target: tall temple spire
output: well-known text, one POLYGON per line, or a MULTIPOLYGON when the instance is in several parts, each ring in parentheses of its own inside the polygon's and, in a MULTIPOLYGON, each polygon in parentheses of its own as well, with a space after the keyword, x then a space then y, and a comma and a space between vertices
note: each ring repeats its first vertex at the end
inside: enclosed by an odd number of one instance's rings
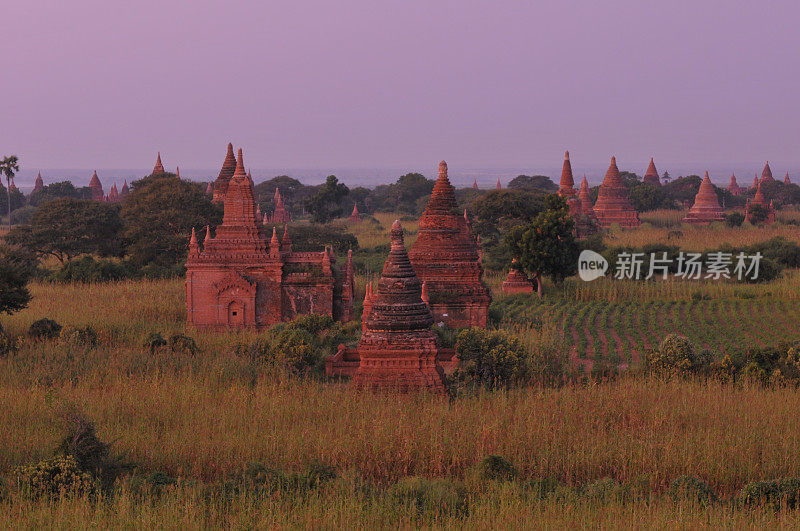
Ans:
POLYGON ((785 175, 784 182, 784 184, 791 184, 791 182, 788 171, 787 171, 785 175))
POLYGON ((474 190, 478 190, 477 180, 475 178, 472 187, 474 190))
POLYGON ((584 215, 596 221, 596 217, 589 192, 588 182, 584 173, 579 192, 579 197, 582 213, 584 215))
POLYGON ((436 180, 429 200, 424 212, 427 214, 450 214, 457 206, 454 190, 448 178, 448 168, 447 164, 444 160, 439 163, 437 182, 436 180))
POLYGON ((558 194, 568 198, 577 195, 577 192, 574 187, 574 180, 569 155, 569 151, 565 151, 565 152, 558 194))
POLYGON ((235 157, 232 143, 228 143, 226 155, 221 169, 216 180, 214 181, 213 192, 213 202, 223 202, 227 191, 228 184, 234 173, 236 165, 236 159, 235 157))
MULTIPOLYGON (((33 192, 37 192, 43 189, 44 185, 43 184, 43 180, 41 176, 41 172, 38 172, 34 187, 33 192)), ((787 179, 788 177, 788 172, 787 174, 787 179)))
POLYGON ((598 191, 598 196, 594 207, 594 211, 600 225, 604 227, 609 227, 615 223, 623 227, 635 227, 641 224, 638 217, 638 213, 629 202, 627 195, 627 189, 622 180, 615 159, 612 155, 610 166, 598 191))
POLYGON ((651 184, 660 186, 660 179, 654 163, 654 159, 651 157, 649 165, 643 177, 643 182, 651 184))
POLYGON ((89 186, 92 190, 92 199, 98 201, 102 201, 104 198, 104 194, 102 185, 97 174, 96 170, 95 170, 90 181, 89 186))
POLYGON ((159 151, 157 155, 157 160, 154 167, 152 174, 157 175, 165 173, 165 171, 161 160, 160 153, 159 151))
POLYGON ((763 170, 762 171, 761 181, 770 181, 774 180, 773 177, 771 169, 769 165, 769 162, 767 161, 763 170))
POLYGON ((496 187, 497 190, 501 190, 502 188, 501 182, 499 178, 498 178, 497 182, 496 187))

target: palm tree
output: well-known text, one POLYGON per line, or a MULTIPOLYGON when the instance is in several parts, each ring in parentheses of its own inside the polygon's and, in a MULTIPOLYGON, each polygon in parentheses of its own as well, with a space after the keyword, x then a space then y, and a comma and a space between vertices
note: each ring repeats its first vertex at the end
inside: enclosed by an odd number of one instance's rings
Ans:
POLYGON ((17 155, 5 156, 0 164, 0 176, 4 174, 7 180, 7 187, 6 187, 8 202, 8 226, 10 231, 12 227, 11 214, 11 181, 16 173, 19 171, 18 160, 17 155))

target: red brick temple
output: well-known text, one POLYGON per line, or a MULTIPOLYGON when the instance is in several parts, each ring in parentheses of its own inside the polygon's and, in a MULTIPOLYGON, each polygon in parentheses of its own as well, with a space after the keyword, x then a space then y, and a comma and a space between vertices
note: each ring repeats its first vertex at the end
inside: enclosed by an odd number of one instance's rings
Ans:
POLYGON ((603 182, 599 189, 597 200, 594 206, 594 211, 600 226, 609 227, 613 224, 617 224, 623 227, 637 227, 641 224, 637 212, 630 203, 627 196, 627 189, 622 180, 614 157, 612 157, 610 165, 603 182))
POLYGON ((654 185, 659 186, 661 185, 660 179, 654 163, 654 159, 651 157, 649 165, 643 177, 643 182, 654 185))
POLYGON ((154 166, 153 170, 152 175, 158 175, 166 173, 161 160, 160 156, 160 152, 158 152, 157 156, 157 160, 154 166))
POLYGON ((291 217, 290 214, 286 208, 282 197, 277 187, 276 186, 273 202, 274 207, 273 212, 269 218, 269 223, 287 223, 291 221, 291 217))
POLYGON ((700 186, 693 205, 682 222, 697 224, 705 224, 717 221, 724 221, 724 216, 723 211, 719 204, 718 197, 709 177, 707 170, 700 186))
POLYGON ((106 200, 110 202, 116 202, 119 200, 119 196, 117 188, 115 183, 114 183, 111 188, 107 197, 106 200))
POLYGON ((439 163, 439 175, 426 208, 419 222, 418 237, 409 252, 410 260, 420 280, 426 283, 429 292, 431 309, 435 319, 453 327, 485 327, 491 297, 489 289, 482 282, 483 269, 480 260, 478 243, 471 233, 466 218, 459 213, 453 188, 448 179, 446 161, 439 163))
POLYGON ((124 180, 124 182, 119 194, 120 199, 121 201, 125 199, 129 193, 129 187, 127 183, 127 180, 124 180))
POLYGON ((762 171, 760 182, 763 182, 774 181, 770 166, 769 167, 769 162, 767 161, 763 170, 762 171))
POLYGON ((202 249, 193 229, 186 266, 186 303, 188 324, 199 329, 220 330, 230 328, 244 328, 263 329, 281 321, 289 321, 301 314, 321 314, 344 320, 353 319, 354 281, 351 257, 338 276, 335 270, 335 259, 330 248, 317 252, 293 252, 287 227, 280 241, 274 228, 268 242, 263 226, 257 222, 252 180, 245 173, 240 149, 237 164, 225 194, 223 223, 217 227, 214 238, 207 227, 202 249))
POLYGON ((216 180, 214 182, 212 192, 212 202, 220 202, 220 203, 224 201, 228 186, 228 184, 234 173, 236 168, 236 160, 233 149, 232 143, 229 142, 226 155, 221 169, 216 180))
POLYGON ((744 191, 739 186, 736 180, 735 174, 732 174, 730 182, 727 189, 732 195, 737 196, 741 195, 744 191))
MULTIPOLYGON (((44 188, 43 180, 40 172, 38 172, 34 188, 32 192, 34 193, 40 191, 44 188)), ((788 172, 787 174, 787 179, 788 177, 788 172)))
POLYGON ((405 392, 423 390, 442 394, 446 392, 444 369, 439 362, 440 357, 451 362, 455 355, 454 351, 440 348, 437 336, 431 329, 434 318, 428 306, 422 299, 422 285, 412 266, 404 245, 403 230, 399 221, 395 221, 391 230, 391 247, 378 284, 377 293, 371 295, 368 288, 369 305, 365 300, 364 329, 356 349, 347 349, 342 344, 336 354, 326 359, 326 373, 330 376, 353 375, 352 384, 359 389, 405 392))
POLYGON ((754 190, 758 188, 759 180, 757 175, 754 175, 753 183, 751 187, 751 189, 755 189, 754 190))
POLYGON ((584 175, 581 184, 579 194, 579 198, 583 216, 596 222, 597 220, 591 200, 589 191, 588 182, 584 173, 584 175))
POLYGON ((478 186, 477 181, 475 178, 472 187, 474 190, 478 190, 479 189, 478 186))
POLYGON ((102 185, 97 175, 95 170, 88 186, 91 188, 91 199, 97 201, 103 201, 105 196, 103 190, 102 185))
POLYGON ((514 258, 506 278, 501 287, 502 292, 506 294, 518 294, 522 293, 526 294, 533 293, 534 289, 534 285, 526 275, 519 268, 516 258, 514 258))
POLYGON ((792 183, 791 182, 788 171, 787 171, 785 175, 784 182, 784 184, 788 185, 792 183))
POLYGON ((362 221, 359 214, 357 207, 357 204, 354 203, 354 207, 352 212, 348 219, 348 222, 353 223, 359 223, 362 221))
POLYGON ((745 208, 745 220, 753 224, 753 219, 750 212, 751 207, 755 205, 759 205, 767 209, 768 214, 766 220, 763 221, 768 224, 775 222, 775 211, 773 202, 771 200, 768 204, 761 188, 761 182, 759 182, 757 186, 756 193, 753 199, 748 201, 745 208))

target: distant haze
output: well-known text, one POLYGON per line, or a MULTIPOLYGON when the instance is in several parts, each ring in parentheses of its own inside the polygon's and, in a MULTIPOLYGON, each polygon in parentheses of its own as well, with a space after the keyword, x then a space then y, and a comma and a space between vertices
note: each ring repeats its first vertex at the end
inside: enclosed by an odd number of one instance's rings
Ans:
POLYGON ((360 1, 193 1, 4 0, 0 60, 4 70, 0 102, 0 155, 18 154, 23 168, 17 185, 31 185, 38 169, 47 182, 73 176, 76 184, 86 184, 95 168, 106 187, 150 172, 159 149, 167 169, 201 181, 216 176, 228 141, 241 148, 257 182, 284 172, 311 184, 334 172, 349 185, 376 185, 413 170, 433 176, 439 159, 447 159, 456 185, 467 186, 475 177, 484 189, 521 173, 550 175, 557 181, 564 150, 569 149, 577 179, 585 172, 593 184, 601 181, 611 155, 616 155, 621 169, 643 174, 652 155, 660 172, 669 171, 672 176, 709 170, 715 183, 727 183, 733 170, 744 186, 768 159, 778 180, 788 171, 794 182, 800 182, 800 31, 800 4, 788 1, 713 1, 495 2, 408 0, 402 2, 360 1))

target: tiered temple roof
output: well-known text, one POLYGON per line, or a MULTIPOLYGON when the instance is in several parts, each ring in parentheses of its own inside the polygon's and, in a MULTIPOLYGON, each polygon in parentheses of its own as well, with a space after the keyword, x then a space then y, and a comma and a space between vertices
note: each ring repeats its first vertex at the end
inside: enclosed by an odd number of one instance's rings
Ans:
POLYGON ((651 156, 651 158, 649 165, 643 177, 643 182, 659 186, 661 185, 659 175, 654 164, 654 160, 651 156))
POLYGON ((724 217, 723 211, 719 204, 717 195, 713 185, 710 180, 707 170, 696 195, 694 204, 683 221, 688 223, 701 224, 710 223, 716 221, 722 221, 724 217))
POLYGON ((127 196, 129 193, 129 188, 127 182, 127 180, 124 180, 124 182, 119 194, 120 200, 124 200, 127 196))
POLYGON ((391 247, 378 284, 377 293, 372 295, 368 292, 369 302, 365 301, 364 330, 355 351, 348 351, 342 346, 337 354, 326 360, 326 369, 329 374, 336 373, 339 366, 347 364, 348 360, 357 360, 358 364, 352 383, 356 388, 405 392, 419 390, 426 390, 437 393, 446 393, 444 372, 437 360, 441 351, 436 334, 431 329, 434 319, 428 306, 422 297, 422 284, 417 276, 404 246, 402 225, 396 220, 391 228, 391 247))
POLYGON ((94 171, 93 175, 90 181, 89 186, 92 190, 92 199, 98 201, 103 201, 105 196, 104 195, 103 188, 96 171, 94 171))
MULTIPOLYGON (((35 181, 35 185, 33 191, 34 193, 39 191, 43 189, 44 186, 42 177, 40 172, 38 172, 37 177, 35 181)), ((788 178, 788 174, 787 172, 787 176, 788 178)))
POLYGON ((276 187, 273 201, 274 207, 272 215, 270 217, 269 221, 273 223, 287 223, 291 221, 291 216, 286 208, 282 197, 278 188, 276 187))
POLYGON ((359 223, 362 221, 359 214, 357 207, 357 204, 354 203, 354 207, 352 212, 348 219, 349 223, 359 223))
POLYGON ((530 280, 521 270, 518 265, 516 258, 514 258, 506 278, 501 287, 503 293, 510 294, 531 293, 535 290, 533 284, 530 280))
POLYGON ((234 153, 232 143, 229 143, 223 165, 213 186, 213 202, 223 202, 227 191, 229 181, 230 181, 235 171, 237 162, 234 153))
POLYGON ((736 179, 735 174, 732 173, 730 183, 727 188, 727 189, 732 195, 737 196, 741 195, 744 191, 739 186, 736 179))
POLYGON ((427 284, 430 295, 431 309, 436 319, 453 327, 486 327, 488 307, 491 301, 490 291, 482 282, 483 270, 480 261, 478 243, 471 233, 467 221, 458 209, 453 188, 448 179, 446 161, 439 163, 439 175, 425 210, 419 221, 418 236, 409 253, 411 261, 420 280, 427 284))
POLYGON ((569 151, 565 151, 565 152, 560 181, 560 187, 558 191, 558 194, 566 198, 577 196, 577 191, 574 186, 574 180, 569 155, 569 151))
MULTIPOLYGON (((228 185, 225 197, 223 221, 212 238, 211 229, 207 227, 203 248, 199 246, 194 230, 190 241, 186 281, 186 303, 189 324, 201 329, 249 328, 262 329, 281 321, 291 320, 299 314, 313 313, 327 315, 345 320, 352 320, 353 286, 342 283, 340 290, 335 288, 336 279, 332 268, 335 261, 332 250, 326 249, 320 252, 292 252, 288 230, 284 227, 284 243, 280 242, 274 227, 269 243, 258 220, 252 180, 244 170, 242 153, 239 149, 237 164, 228 185), (335 291, 342 296, 334 297, 335 291)), ((347 263, 346 271, 352 270, 352 263, 347 263)))
POLYGON ((115 183, 113 183, 108 195, 107 200, 111 202, 116 202, 119 200, 119 196, 117 188, 115 183))
POLYGON ((593 206, 591 201, 588 184, 585 174, 584 175, 581 184, 579 194, 579 198, 583 215, 592 220, 597 221, 597 217, 595 214, 593 206))
POLYGON ((753 199, 748 201, 745 208, 745 219, 752 224, 754 220, 750 211, 752 206, 757 205, 764 207, 767 211, 767 217, 765 222, 770 224, 775 221, 775 212, 774 205, 772 201, 767 202, 765 197, 761 188, 761 182, 759 182, 753 199))
POLYGON ((767 161, 763 170, 762 171, 761 182, 768 181, 774 181, 774 180, 771 169, 769 165, 769 162, 767 161))
POLYGON ((627 189, 622 180, 614 157, 612 157, 611 163, 598 192, 597 200, 594 206, 594 211, 601 227, 608 227, 615 223, 623 227, 636 227, 640 225, 638 213, 629 202, 627 195, 627 189))

